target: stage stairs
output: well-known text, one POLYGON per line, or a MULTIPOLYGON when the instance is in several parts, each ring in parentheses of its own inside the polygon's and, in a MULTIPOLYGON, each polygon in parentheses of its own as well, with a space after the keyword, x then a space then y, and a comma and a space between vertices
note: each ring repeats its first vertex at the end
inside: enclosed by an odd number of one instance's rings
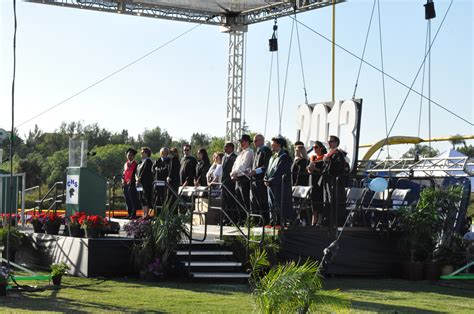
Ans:
POLYGON ((242 281, 246 280, 251 276, 243 268, 241 262, 237 260, 233 251, 224 246, 221 240, 216 239, 214 240, 207 240, 202 242, 192 241, 191 248, 191 255, 189 249, 189 241, 187 240, 180 243, 176 252, 178 258, 189 271, 193 279, 197 280, 216 281, 242 281))

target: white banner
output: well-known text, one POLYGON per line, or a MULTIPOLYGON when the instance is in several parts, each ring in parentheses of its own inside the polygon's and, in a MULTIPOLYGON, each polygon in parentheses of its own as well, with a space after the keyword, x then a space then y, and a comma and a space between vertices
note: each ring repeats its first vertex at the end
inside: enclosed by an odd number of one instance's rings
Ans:
POLYGON ((79 175, 67 175, 66 188, 66 204, 71 204, 78 205, 79 187, 79 175))

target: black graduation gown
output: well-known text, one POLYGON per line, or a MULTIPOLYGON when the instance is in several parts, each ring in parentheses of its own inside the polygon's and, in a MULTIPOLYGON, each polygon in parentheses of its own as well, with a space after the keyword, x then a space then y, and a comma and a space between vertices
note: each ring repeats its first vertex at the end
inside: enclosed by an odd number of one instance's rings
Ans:
POLYGON ((266 175, 266 180, 270 182, 270 187, 274 197, 273 201, 275 202, 277 206, 276 210, 281 209, 282 217, 281 216, 283 222, 293 222, 295 217, 295 213, 292 207, 292 196, 291 173, 292 160, 286 151, 280 151, 276 167, 271 164, 268 166, 273 168, 268 171, 266 175))
POLYGON ((300 158, 302 159, 295 160, 292 166, 292 182, 293 186, 308 186, 309 184, 309 176, 307 172, 308 160, 306 159, 300 158))
POLYGON ((192 156, 182 157, 180 172, 180 184, 182 185, 186 182, 188 187, 189 186, 194 186, 194 180, 196 176, 196 169, 197 163, 196 158, 192 156))
POLYGON ((196 169, 196 179, 198 182, 200 187, 201 186, 207 186, 207 180, 206 175, 210 168, 210 166, 211 166, 209 161, 200 160, 197 164, 196 169))
POLYGON ((266 146, 262 146, 256 150, 252 171, 258 168, 262 168, 262 173, 253 175, 255 180, 252 181, 252 197, 251 202, 253 211, 264 215, 265 220, 268 220, 268 199, 267 188, 264 183, 263 179, 268 168, 269 163, 272 153, 270 149, 266 146))

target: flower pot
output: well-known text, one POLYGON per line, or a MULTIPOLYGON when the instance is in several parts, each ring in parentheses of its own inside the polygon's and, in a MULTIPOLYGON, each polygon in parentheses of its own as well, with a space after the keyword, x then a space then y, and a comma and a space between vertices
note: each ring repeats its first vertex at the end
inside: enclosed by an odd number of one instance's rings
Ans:
POLYGON ((72 225, 68 226, 69 234, 69 236, 74 237, 83 237, 85 232, 84 233, 84 229, 81 228, 80 225, 72 225))
POLYGON ((101 234, 101 229, 93 228, 88 228, 90 229, 85 229, 85 233, 87 238, 99 238, 101 234))
POLYGON ((0 283, 0 297, 2 296, 6 296, 7 294, 7 287, 6 283, 0 283))
POLYGON ((424 268, 424 279, 427 280, 434 281, 439 280, 439 278, 441 274, 441 265, 438 263, 425 263, 424 268))
POLYGON ((423 275, 424 265, 423 263, 415 262, 416 263, 408 262, 402 262, 401 265, 401 274, 403 279, 413 280, 414 281, 421 280, 423 279, 423 275))
POLYGON ((455 268, 453 265, 446 265, 441 268, 441 275, 445 276, 449 275, 454 272, 455 268))
POLYGON ((50 235, 58 235, 61 225, 59 224, 45 224, 46 233, 50 235))
POLYGON ((34 234, 35 233, 44 233, 43 224, 39 222, 31 224, 33 225, 34 234))
POLYGON ((60 286, 61 284, 62 276, 54 276, 53 278, 52 276, 52 281, 54 286, 60 286))

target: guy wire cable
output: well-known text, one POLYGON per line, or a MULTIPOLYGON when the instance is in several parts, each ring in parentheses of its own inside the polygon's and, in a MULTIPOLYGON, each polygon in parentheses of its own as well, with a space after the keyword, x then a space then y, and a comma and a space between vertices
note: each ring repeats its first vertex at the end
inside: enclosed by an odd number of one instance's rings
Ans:
MULTIPOLYGON (((378 17, 379 31, 380 56, 381 60, 381 69, 384 73, 383 45, 382 40, 382 28, 381 23, 380 4, 380 0, 377 0, 378 17)), ((387 113, 386 94, 385 81, 385 77, 383 73, 382 72, 382 83, 383 97, 384 113, 385 131, 386 139, 386 143, 388 140, 388 126, 387 113)), ((387 157, 388 159, 390 155, 389 150, 389 145, 386 145, 387 153, 387 157)))
MULTIPOLYGON (((422 63, 418 69, 418 70, 406 95, 402 103, 392 124, 388 134, 389 135, 390 135, 397 121, 404 106, 405 105, 410 93, 413 89, 412 89, 424 64, 425 64, 427 56, 431 53, 431 49, 444 22, 446 17, 450 10, 453 0, 452 0, 449 6, 446 11, 444 16, 440 24, 433 40, 430 44, 428 50, 423 59, 422 63)), ((384 145, 386 145, 388 141, 388 136, 387 136, 385 140, 384 145)), ((378 159, 380 155, 381 151, 380 149, 376 159, 378 159)))
MULTIPOLYGON (((300 38, 299 34, 298 23, 296 23, 296 30, 298 45, 299 54, 301 71, 302 77, 303 85, 305 100, 305 104, 308 104, 307 92, 306 85, 304 70, 303 63, 301 48, 300 38)), ((295 21, 297 21, 296 12, 295 14, 295 21)))
MULTIPOLYGON (((372 64, 358 56, 356 54, 345 48, 339 44, 335 43, 336 46, 350 55, 357 59, 361 60, 361 61, 375 70, 382 73, 394 81, 418 95, 428 100, 428 98, 416 90, 401 81, 393 76, 386 72, 383 72, 378 68, 372 64)), ((461 120, 472 126, 474 125, 474 123, 471 122, 435 101, 431 99, 430 101, 437 106, 442 109, 461 120)), ((320 33, 314 29, 298 20, 297 23, 298 23, 317 35, 329 42, 333 42, 328 37, 320 33)), ((437 31, 437 32, 433 40, 433 44, 441 27, 444 21, 445 15, 441 24, 437 31)), ((452 0, 450 5, 450 7, 453 1, 452 0)))
POLYGON ((368 38, 370 33, 371 26, 373 18, 375 6, 377 0, 374 0, 372 8, 371 14, 367 31, 364 44, 362 55, 360 59, 360 63, 357 76, 353 94, 352 99, 355 99, 357 89, 362 67, 365 54, 366 48, 368 42, 368 38))
MULTIPOLYGON (((417 137, 420 137, 421 123, 422 113, 423 101, 423 97, 420 97, 420 108, 419 113, 418 126, 417 137)), ((423 94, 424 90, 425 70, 426 64, 424 64, 423 67, 422 79, 421 90, 421 94, 423 94)), ((427 52, 427 48, 429 40, 428 37, 428 25, 427 28, 425 42, 425 55, 427 52)))
POLYGON ((281 109, 279 113, 279 122, 281 126, 281 123, 282 117, 286 94, 287 80, 291 55, 292 44, 293 38, 293 34, 295 23, 293 19, 290 35, 290 39, 288 51, 287 61, 285 74, 283 90, 282 99, 281 109))
POLYGON ((201 22, 180 34, 148 52, 127 64, 108 74, 102 78, 65 99, 54 105, 46 109, 27 120, 19 124, 18 127, 22 126, 26 124, 48 112, 60 106, 70 100, 80 95, 90 89, 121 72, 163 48, 169 45, 175 41, 186 35, 197 28, 203 25, 201 22))
POLYGON ((267 123, 268 117, 268 113, 270 100, 271 84, 272 78, 273 60, 273 51, 271 54, 270 70, 268 87, 267 96, 266 112, 265 116, 264 133, 264 137, 266 137, 267 123))

